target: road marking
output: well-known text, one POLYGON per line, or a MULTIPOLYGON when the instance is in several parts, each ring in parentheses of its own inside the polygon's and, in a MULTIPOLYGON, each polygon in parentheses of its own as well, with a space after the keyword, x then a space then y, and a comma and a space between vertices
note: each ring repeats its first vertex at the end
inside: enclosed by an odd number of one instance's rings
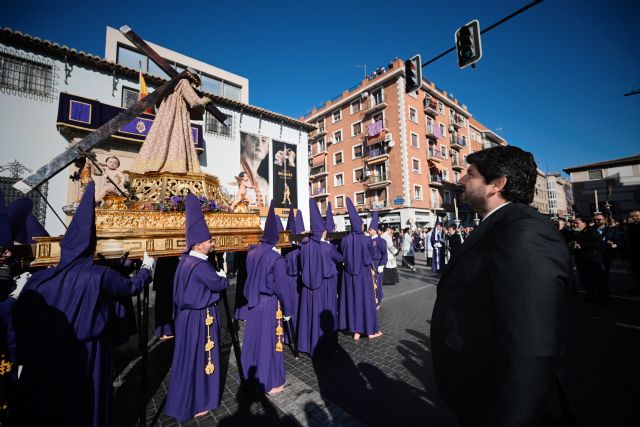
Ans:
POLYGON ((433 284, 426 284, 426 285, 410 290, 402 292, 402 293, 387 297, 384 298, 383 301, 386 301, 399 297, 414 293, 421 290, 425 289, 429 287, 435 287, 435 285, 433 284))
POLYGON ((638 325, 634 325, 621 322, 615 321, 614 320, 600 317, 593 316, 592 318, 596 320, 598 320, 610 322, 617 326, 630 329, 640 330, 640 326, 638 325))

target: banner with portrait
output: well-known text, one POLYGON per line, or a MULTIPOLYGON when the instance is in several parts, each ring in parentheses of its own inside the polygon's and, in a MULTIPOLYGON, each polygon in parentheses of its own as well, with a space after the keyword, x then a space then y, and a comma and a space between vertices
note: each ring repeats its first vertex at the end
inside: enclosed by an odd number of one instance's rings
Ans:
POLYGON ((273 150, 273 196, 276 208, 297 208, 297 172, 296 145, 284 143, 284 142, 272 140, 273 150))
POLYGON ((237 178, 239 189, 247 199, 249 203, 249 208, 261 208, 268 207, 270 203, 269 188, 269 151, 271 144, 271 138, 241 131, 240 134, 240 170, 237 178))

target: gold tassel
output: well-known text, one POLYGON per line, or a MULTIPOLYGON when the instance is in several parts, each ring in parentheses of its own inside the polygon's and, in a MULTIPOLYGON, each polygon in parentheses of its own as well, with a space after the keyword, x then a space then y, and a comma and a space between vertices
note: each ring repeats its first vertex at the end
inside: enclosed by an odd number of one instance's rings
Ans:
POLYGON ((206 375, 211 375, 215 371, 215 367, 212 361, 212 354, 211 352, 215 346, 214 342, 211 338, 210 332, 210 328, 214 322, 214 317, 210 313, 208 306, 206 314, 205 323, 207 330, 207 341, 205 345, 205 351, 208 357, 208 362, 205 367, 205 371, 206 375))
POLYGON ((280 301, 278 301, 277 309, 276 313, 276 317, 278 324, 275 331, 277 339, 277 341, 275 349, 276 352, 283 352, 282 336, 283 334, 282 322, 283 314, 281 308, 280 301))
POLYGON ((377 285, 375 277, 375 270, 371 268, 372 282, 373 280, 374 296, 376 305, 380 304, 379 303, 377 296, 376 289, 377 291, 377 285))

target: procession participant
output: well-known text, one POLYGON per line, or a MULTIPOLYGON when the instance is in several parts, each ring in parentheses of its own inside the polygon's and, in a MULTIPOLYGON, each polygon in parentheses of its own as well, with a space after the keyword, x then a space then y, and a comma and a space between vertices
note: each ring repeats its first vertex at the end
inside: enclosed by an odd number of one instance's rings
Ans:
POLYGON ((35 272, 25 286, 14 308, 13 325, 16 336, 16 361, 23 366, 16 388, 16 399, 10 418, 12 425, 110 426, 110 409, 112 393, 111 346, 109 338, 109 328, 113 315, 113 298, 137 295, 151 279, 154 260, 145 253, 143 266, 134 279, 126 277, 107 267, 94 264, 93 257, 96 241, 94 201, 95 185, 92 180, 86 187, 80 203, 60 245, 61 253, 58 266, 35 272))
POLYGON ((415 254, 413 242, 412 233, 409 227, 405 227, 403 231, 402 244, 402 258, 403 264, 408 266, 411 269, 415 269, 415 254))
POLYGON ((381 238, 384 239, 387 245, 387 262, 384 269, 383 278, 383 285, 396 285, 399 281, 397 270, 397 264, 396 257, 398 250, 393 244, 393 229, 387 225, 382 234, 381 238))
MULTIPOLYGON (((291 309, 292 315, 288 324, 291 326, 290 331, 293 335, 290 337, 285 333, 285 343, 290 344, 289 339, 294 337, 296 333, 298 302, 298 295, 300 268, 300 244, 296 241, 291 241, 291 247, 283 251, 283 255, 285 259, 287 267, 286 271, 287 275, 287 283, 288 289, 287 294, 291 296, 291 309)), ((290 208, 286 228, 292 236, 297 234, 294 210, 290 208)))
POLYGON ((295 224, 296 222, 296 230, 298 234, 306 233, 305 232, 306 230, 302 212, 299 208, 296 213, 295 224))
POLYGON ((436 273, 440 273, 445 264, 444 259, 445 250, 444 246, 445 240, 441 223, 440 223, 438 218, 434 229, 431 236, 431 245, 433 249, 432 260, 432 272, 436 273))
POLYGON ((382 335, 378 322, 376 308, 371 255, 372 251, 372 240, 363 234, 364 224, 354 207, 351 199, 347 197, 347 205, 351 226, 351 232, 343 238, 341 246, 344 259, 343 283, 341 289, 339 308, 339 329, 347 330, 353 333, 354 340, 358 340, 363 333, 370 338, 376 338, 382 335))
POLYGON ((8 215, 8 220, 10 225, 14 243, 21 244, 27 244, 31 243, 31 239, 27 237, 26 221, 33 207, 33 202, 28 198, 23 197, 17 199, 6 207, 8 215))
POLYGON ((217 307, 221 292, 227 288, 228 282, 223 271, 217 273, 214 267, 208 260, 208 255, 213 249, 210 233, 197 197, 191 193, 185 198, 186 218, 186 248, 181 257, 175 274, 174 287, 174 312, 175 346, 171 368, 171 377, 167 395, 165 413, 181 421, 203 415, 219 406, 221 400, 219 342, 219 319, 217 307))
POLYGON ((246 322, 241 359, 245 377, 249 383, 255 384, 260 392, 276 393, 284 390, 285 372, 283 346, 283 317, 291 315, 293 309, 286 304, 292 299, 287 291, 286 280, 286 263, 275 247, 279 239, 277 220, 280 221, 275 214, 273 200, 266 220, 264 231, 259 244, 251 248, 247 256, 247 277, 243 292, 248 302, 246 322))
POLYGON ((337 342, 337 320, 336 316, 337 284, 338 271, 335 263, 341 261, 341 257, 325 239, 326 235, 326 228, 320 212, 314 199, 310 199, 309 203, 311 227, 311 238, 301 245, 300 256, 302 271, 301 303, 299 315, 300 319, 298 335, 298 349, 314 357, 320 354, 329 354, 337 342), (325 313, 330 314, 331 318, 324 319, 325 313), (324 328, 320 321, 329 323, 324 328), (321 347, 318 342, 324 343, 321 347))
POLYGON ((175 274, 179 263, 179 257, 162 257, 157 260, 155 271, 155 277, 153 281, 153 287, 155 291, 154 315, 155 327, 155 336, 162 340, 170 339, 174 337, 174 322, 173 318, 174 304, 173 298, 175 274))
POLYGON ((9 220, 9 215, 5 206, 3 193, 0 190, 0 301, 4 301, 15 288, 15 283, 10 263, 13 253, 14 239, 9 220))
POLYGON ((372 254, 372 258, 374 273, 374 282, 376 302, 377 308, 379 308, 384 296, 383 288, 384 268, 388 261, 387 248, 387 242, 378 235, 378 211, 374 211, 372 219, 368 229, 368 231, 372 239, 372 245, 373 249, 372 254))

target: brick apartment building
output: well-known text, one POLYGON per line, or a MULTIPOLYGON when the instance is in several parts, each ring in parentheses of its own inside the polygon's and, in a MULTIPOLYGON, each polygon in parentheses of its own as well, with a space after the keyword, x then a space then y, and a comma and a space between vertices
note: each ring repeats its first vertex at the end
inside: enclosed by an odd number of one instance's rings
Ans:
MULTIPOLYGON (((405 94, 405 73, 403 60, 396 59, 385 69, 379 69, 356 86, 314 110, 300 120, 318 127, 309 134, 310 196, 316 199, 321 211, 325 212, 327 204, 331 200, 339 229, 342 219, 348 224, 346 213, 346 197, 350 197, 367 223, 374 210, 379 210, 380 222, 405 227, 411 222, 421 225, 434 225, 438 216, 442 221, 451 222, 455 219, 454 202, 456 184, 466 171, 466 155, 494 145, 505 145, 507 141, 473 118, 467 107, 430 82, 425 81, 419 91, 405 94)), ((463 225, 472 225, 474 214, 457 198, 459 217, 463 225)))

